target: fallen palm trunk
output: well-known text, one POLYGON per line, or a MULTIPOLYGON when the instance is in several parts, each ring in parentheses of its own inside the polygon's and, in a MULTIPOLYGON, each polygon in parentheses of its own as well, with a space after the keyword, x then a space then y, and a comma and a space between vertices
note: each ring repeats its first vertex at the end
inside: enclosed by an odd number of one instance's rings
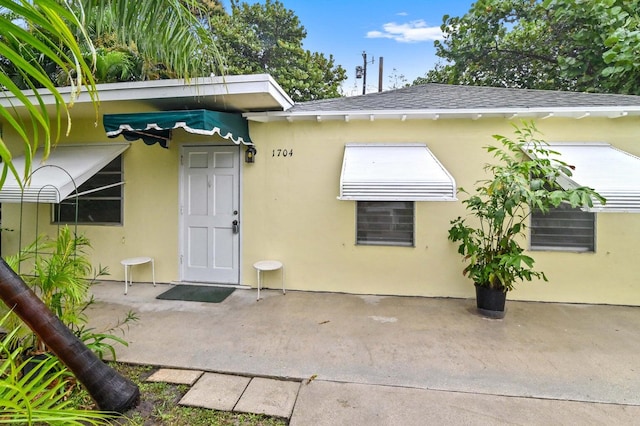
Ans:
POLYGON ((78 380, 82 383, 101 410, 122 413, 137 404, 139 397, 139 389, 135 384, 104 363, 57 317, 48 308, 12 269, 8 266, 4 260, 0 258, 0 299, 19 316, 46 345, 74 374, 78 380))

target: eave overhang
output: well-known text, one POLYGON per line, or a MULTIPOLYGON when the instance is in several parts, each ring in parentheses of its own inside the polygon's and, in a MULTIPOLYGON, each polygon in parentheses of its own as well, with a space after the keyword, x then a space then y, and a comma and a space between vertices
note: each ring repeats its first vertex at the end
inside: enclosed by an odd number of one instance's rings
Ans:
MULTIPOLYGON (((271 76, 264 74, 254 74, 252 75, 216 76, 193 79, 188 81, 177 79, 100 84, 96 86, 100 104, 112 103, 141 102, 148 104, 154 110, 204 109, 233 112, 268 111, 283 111, 293 106, 293 101, 271 76)), ((89 112, 93 111, 93 103, 87 91, 83 89, 78 98, 74 100, 73 110, 83 109, 89 112)), ((17 98, 10 96, 0 96, 0 105, 11 110, 14 104, 19 114, 23 108, 17 98)), ((55 98, 44 90, 40 94, 45 106, 55 106, 55 98)), ((59 91, 66 102, 71 101, 71 87, 60 87, 59 91)), ((38 105, 37 98, 30 89, 23 92, 33 104, 38 105)))
POLYGON ((243 114, 249 121, 260 122, 289 121, 314 121, 318 122, 337 121, 347 122, 361 120, 369 121, 384 120, 396 120, 400 121, 417 120, 464 119, 476 120, 490 118, 523 119, 533 119, 564 118, 582 119, 590 117, 618 118, 630 116, 640 116, 640 105, 634 106, 614 107, 610 106, 598 107, 568 107, 546 108, 505 108, 483 109, 439 109, 385 110, 353 110, 331 111, 280 111, 248 112, 243 114))

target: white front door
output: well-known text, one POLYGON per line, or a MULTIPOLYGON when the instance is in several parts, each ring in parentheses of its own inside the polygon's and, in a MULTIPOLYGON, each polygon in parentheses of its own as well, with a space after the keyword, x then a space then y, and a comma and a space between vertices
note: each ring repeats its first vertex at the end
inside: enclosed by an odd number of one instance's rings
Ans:
POLYGON ((238 146, 183 146, 181 156, 181 251, 180 256, 182 281, 213 283, 239 284, 239 163, 240 151, 238 146))

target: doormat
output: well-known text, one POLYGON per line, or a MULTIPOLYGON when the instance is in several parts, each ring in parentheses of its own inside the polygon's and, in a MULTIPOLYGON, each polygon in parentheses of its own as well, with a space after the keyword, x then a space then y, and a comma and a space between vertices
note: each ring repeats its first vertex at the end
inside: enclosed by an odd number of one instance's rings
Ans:
POLYGON ((176 285, 176 286, 156 297, 157 299, 170 300, 193 301, 198 302, 219 303, 225 300, 236 288, 207 286, 185 285, 176 285))

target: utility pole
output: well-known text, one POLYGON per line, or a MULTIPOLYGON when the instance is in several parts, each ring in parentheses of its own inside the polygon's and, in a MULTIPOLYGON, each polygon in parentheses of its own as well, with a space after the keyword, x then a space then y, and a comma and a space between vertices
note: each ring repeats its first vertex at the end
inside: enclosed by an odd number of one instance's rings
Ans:
POLYGON ((367 55, 365 51, 364 50, 362 54, 363 60, 363 66, 356 66, 356 79, 363 78, 363 90, 362 95, 366 94, 366 84, 367 68, 367 64, 369 63, 374 64, 374 60, 373 56, 370 62, 367 61, 367 55))
POLYGON ((362 95, 366 94, 366 88, 367 68, 367 55, 365 51, 364 50, 362 54, 364 67, 363 80, 363 90, 362 95))
POLYGON ((383 90, 383 57, 379 57, 379 66, 378 85, 378 92, 382 92, 383 90))

